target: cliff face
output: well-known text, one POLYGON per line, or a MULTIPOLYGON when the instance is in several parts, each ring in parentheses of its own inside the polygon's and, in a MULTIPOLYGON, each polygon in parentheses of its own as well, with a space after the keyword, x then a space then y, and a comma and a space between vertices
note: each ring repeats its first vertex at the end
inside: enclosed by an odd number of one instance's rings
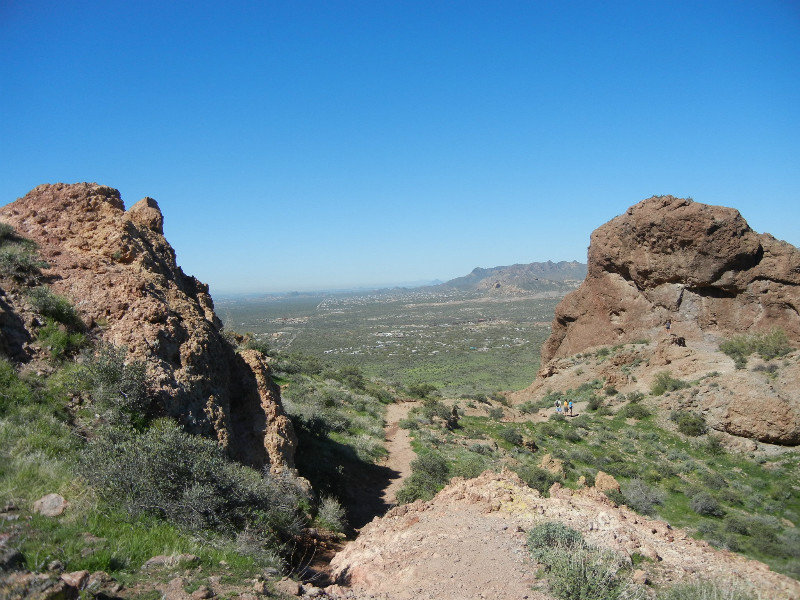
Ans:
POLYGON ((296 439, 290 421, 283 412, 278 388, 270 381, 269 369, 258 352, 248 351, 238 354, 221 333, 221 323, 214 312, 207 285, 184 273, 177 264, 175 252, 163 236, 163 216, 155 200, 143 198, 126 211, 118 191, 95 183, 41 185, 22 198, 0 209, 0 221, 13 225, 20 234, 38 243, 40 256, 51 265, 44 273, 52 290, 71 299, 88 326, 105 341, 128 348, 129 358, 145 361, 154 394, 165 413, 178 419, 190 431, 215 437, 238 460, 256 466, 268 465, 275 472, 293 468, 296 439))
POLYGON ((769 235, 755 233, 735 209, 711 206, 669 196, 645 199, 592 233, 588 259, 588 274, 582 285, 563 300, 557 308, 551 335, 542 350, 542 362, 574 354, 592 346, 622 343, 649 336, 668 320, 679 325, 682 336, 697 337, 704 332, 728 334, 777 326, 783 328, 791 340, 800 342, 800 250, 769 235))

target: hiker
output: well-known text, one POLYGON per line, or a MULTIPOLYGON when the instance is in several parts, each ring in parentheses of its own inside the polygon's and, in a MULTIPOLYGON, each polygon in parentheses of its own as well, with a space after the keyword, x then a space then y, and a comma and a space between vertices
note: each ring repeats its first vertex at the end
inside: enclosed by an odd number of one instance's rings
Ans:
POLYGON ((559 400, 555 400, 555 405, 557 413, 560 414, 561 412, 561 405, 559 400))
POLYGON ((569 402, 569 410, 570 416, 573 416, 573 403, 571 399, 569 402))
POLYGON ((671 327, 671 321, 669 318, 665 323, 665 328, 667 332, 669 332, 671 327))
POLYGON ((565 416, 566 416, 568 407, 568 403, 566 399, 563 402, 563 411, 565 416))

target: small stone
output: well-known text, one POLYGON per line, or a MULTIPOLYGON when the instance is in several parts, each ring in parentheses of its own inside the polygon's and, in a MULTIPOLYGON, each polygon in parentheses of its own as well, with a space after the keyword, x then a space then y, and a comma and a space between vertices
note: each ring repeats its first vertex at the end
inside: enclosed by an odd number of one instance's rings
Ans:
POLYGON ((54 560, 47 564, 47 568, 49 571, 62 572, 65 568, 64 564, 58 560, 54 560))
POLYGON ((33 511, 44 516, 53 517, 61 515, 65 510, 69 503, 59 494, 52 493, 44 496, 35 502, 33 506, 33 511))
POLYGON ((216 595, 208 586, 201 586, 191 594, 192 600, 206 600, 212 598, 216 595))
POLYGON ((277 592, 282 594, 298 596, 302 594, 302 588, 299 582, 293 580, 285 577, 274 583, 274 586, 277 592))
POLYGON ((634 583, 638 585, 646 585, 649 581, 646 572, 640 569, 634 571, 632 578, 634 583))
POLYGON ((263 581, 256 581, 252 589, 257 594, 264 595, 268 595, 269 591, 269 587, 267 583, 263 581))
POLYGON ((303 585, 302 589, 304 596, 315 598, 323 594, 323 590, 318 587, 311 585, 303 585))
POLYGON ((84 589, 89 578, 89 571, 84 570, 67 573, 63 573, 60 577, 66 584, 79 590, 84 589))

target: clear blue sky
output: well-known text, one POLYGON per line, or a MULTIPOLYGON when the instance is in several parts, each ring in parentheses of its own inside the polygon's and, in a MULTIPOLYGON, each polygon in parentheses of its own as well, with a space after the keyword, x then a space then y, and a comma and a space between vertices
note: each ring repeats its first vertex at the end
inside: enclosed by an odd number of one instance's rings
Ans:
POLYGON ((10 202, 42 182, 96 181, 120 189, 127 206, 147 195, 157 199, 165 215, 165 230, 185 271, 211 284, 213 291, 318 289, 460 276, 476 267, 546 260, 585 260, 590 231, 648 195, 669 193, 738 208, 753 227, 800 246, 800 5, 797 1, 709 2, 386 2, 285 1, 281 2, 23 2, 0 0, 0 203, 10 202))

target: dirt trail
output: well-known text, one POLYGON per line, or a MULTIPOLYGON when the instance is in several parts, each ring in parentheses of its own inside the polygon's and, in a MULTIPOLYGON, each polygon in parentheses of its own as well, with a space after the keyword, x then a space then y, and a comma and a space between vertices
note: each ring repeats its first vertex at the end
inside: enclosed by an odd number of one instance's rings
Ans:
POLYGON ((418 403, 412 402, 404 402, 388 405, 387 410, 386 442, 385 446, 389 453, 383 465, 393 472, 388 485, 381 494, 381 500, 386 504, 392 506, 396 504, 396 494, 405 480, 411 473, 411 462, 416 456, 411 446, 411 440, 408 430, 399 427, 399 422, 407 417, 409 412, 418 403))

